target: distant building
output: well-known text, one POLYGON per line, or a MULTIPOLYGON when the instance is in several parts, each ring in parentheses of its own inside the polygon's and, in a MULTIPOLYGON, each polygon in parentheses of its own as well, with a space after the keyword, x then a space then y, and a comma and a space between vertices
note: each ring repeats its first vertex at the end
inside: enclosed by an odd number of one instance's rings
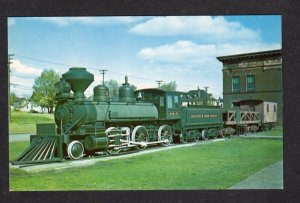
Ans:
POLYGON ((24 98, 18 98, 18 100, 14 102, 13 107, 14 110, 19 111, 24 108, 24 107, 28 105, 29 102, 28 99, 24 98))
POLYGON ((44 112, 42 108, 39 106, 33 105, 35 104, 27 99, 23 98, 19 98, 19 100, 14 103, 13 108, 13 109, 17 111, 28 112, 35 112, 42 113, 44 112))
POLYGON ((223 103, 225 109, 240 105, 243 100, 249 100, 254 102, 260 100, 272 102, 276 102, 278 105, 278 122, 282 125, 283 115, 282 90, 283 90, 282 83, 282 55, 281 50, 275 50, 235 55, 217 57, 218 60, 223 63, 223 103))
POLYGON ((220 105, 220 101, 214 98, 212 94, 205 91, 206 90, 200 89, 199 88, 196 90, 191 90, 186 93, 181 100, 182 100, 183 104, 189 105, 202 106, 215 106, 220 105))

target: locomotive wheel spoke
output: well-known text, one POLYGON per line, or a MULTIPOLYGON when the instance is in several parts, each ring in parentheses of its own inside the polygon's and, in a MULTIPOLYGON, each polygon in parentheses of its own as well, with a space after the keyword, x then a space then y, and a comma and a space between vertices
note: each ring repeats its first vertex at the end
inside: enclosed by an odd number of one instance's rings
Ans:
POLYGON ((208 140, 208 132, 205 130, 203 130, 201 134, 202 138, 202 140, 208 140))
POLYGON ((208 131, 208 135, 214 139, 218 138, 217 137, 217 133, 216 135, 215 129, 209 129, 208 131))
POLYGON ((163 125, 162 127, 161 125, 158 131, 158 140, 161 141, 167 141, 162 143, 163 146, 168 146, 171 142, 172 144, 173 139, 172 130, 169 125, 163 125))
MULTIPOLYGON (((105 131, 106 135, 109 139, 110 146, 111 145, 116 145, 116 141, 117 137, 110 137, 108 136, 114 135, 121 134, 121 132, 118 128, 112 127, 109 128, 105 131)), ((110 154, 115 155, 113 154, 117 154, 122 150, 120 149, 119 149, 115 146, 111 147, 108 147, 107 152, 110 154)))
POLYGON ((143 150, 147 147, 148 137, 148 133, 147 129, 143 126, 140 125, 135 127, 132 133, 132 141, 135 142, 141 143, 141 145, 137 145, 136 148, 139 150, 143 150))
POLYGON ((218 136, 216 137, 224 138, 225 136, 222 130, 220 130, 222 129, 218 130, 218 136))
POLYGON ((199 140, 199 134, 196 134, 194 137, 194 142, 198 142, 199 140))
POLYGON ((187 140, 183 134, 181 132, 180 137, 180 143, 184 143, 183 144, 187 143, 187 140))
POLYGON ((199 139, 199 133, 195 130, 190 130, 192 131, 188 131, 188 137, 194 142, 198 141, 199 139))

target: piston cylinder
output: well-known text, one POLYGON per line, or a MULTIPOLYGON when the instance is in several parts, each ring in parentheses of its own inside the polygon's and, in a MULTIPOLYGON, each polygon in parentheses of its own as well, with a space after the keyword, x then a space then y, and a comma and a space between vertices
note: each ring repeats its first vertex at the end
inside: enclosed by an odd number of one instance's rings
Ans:
POLYGON ((84 141, 84 145, 86 149, 91 151, 92 150, 100 150, 107 149, 108 147, 108 138, 106 137, 97 137, 90 135, 91 136, 87 136, 84 141))

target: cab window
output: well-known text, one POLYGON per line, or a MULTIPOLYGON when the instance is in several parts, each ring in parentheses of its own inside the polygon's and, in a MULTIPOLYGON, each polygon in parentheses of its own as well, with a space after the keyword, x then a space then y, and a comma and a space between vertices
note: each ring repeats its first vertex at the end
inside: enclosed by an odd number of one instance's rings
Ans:
POLYGON ((174 107, 177 108, 179 107, 179 97, 180 96, 176 95, 174 97, 174 107))
POLYGON ((173 106, 172 95, 168 95, 167 98, 167 108, 169 109, 173 108, 173 106))
POLYGON ((164 96, 160 96, 160 107, 164 107, 164 96))

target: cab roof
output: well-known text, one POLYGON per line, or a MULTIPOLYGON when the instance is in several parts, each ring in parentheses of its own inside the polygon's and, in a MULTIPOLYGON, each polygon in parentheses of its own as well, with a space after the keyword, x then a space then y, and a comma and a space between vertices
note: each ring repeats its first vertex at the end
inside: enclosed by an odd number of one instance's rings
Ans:
POLYGON ((183 94, 187 94, 186 92, 176 91, 169 91, 157 88, 147 88, 145 89, 141 89, 134 91, 137 92, 141 91, 146 92, 152 92, 167 93, 174 93, 183 94))

